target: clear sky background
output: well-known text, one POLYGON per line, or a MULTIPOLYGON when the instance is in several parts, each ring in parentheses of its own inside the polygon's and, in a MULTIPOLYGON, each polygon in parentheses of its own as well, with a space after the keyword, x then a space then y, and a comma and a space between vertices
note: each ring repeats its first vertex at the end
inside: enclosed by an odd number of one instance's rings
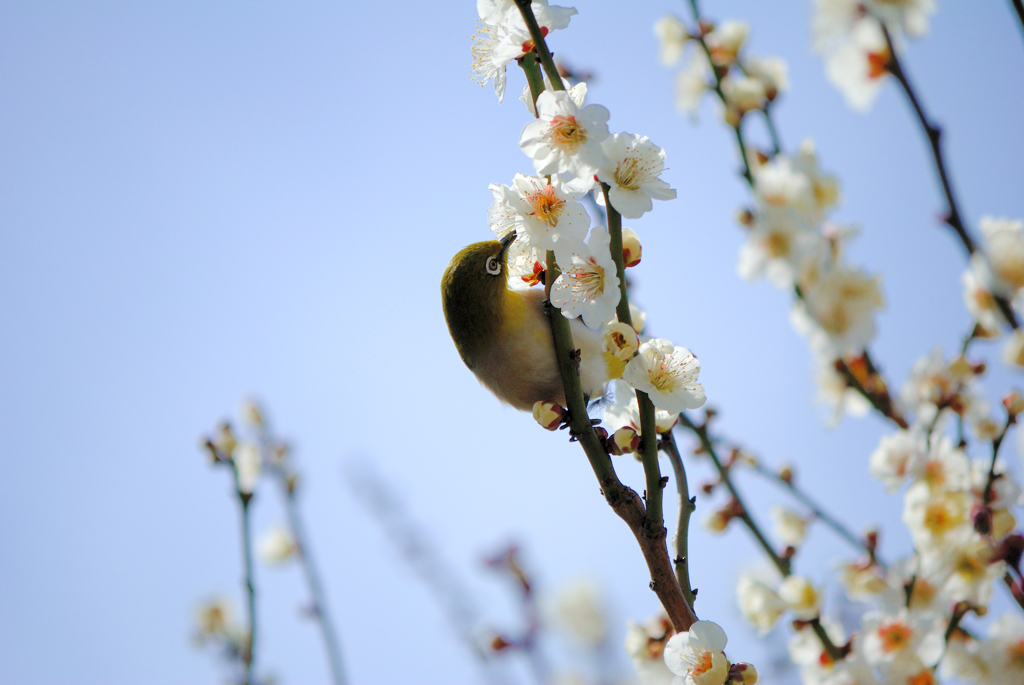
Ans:
MULTIPOLYGON (((532 168, 516 144, 529 115, 517 99, 523 79, 512 71, 505 104, 467 78, 475 5, 468 1, 415 3, 201 2, 2 3, 0 16, 0 650, 4 681, 23 685, 220 682, 216 661, 189 643, 193 607, 210 594, 229 593, 241 604, 237 514, 226 472, 210 468, 197 442, 249 394, 262 398, 279 433, 292 438, 305 483, 303 506, 353 683, 476 683, 480 674, 434 601, 343 482, 341 466, 354 458, 372 463, 460 576, 486 624, 513 630, 519 621, 509 588, 480 565, 482 555, 518 540, 544 593, 586 576, 605 588, 619 643, 626 618, 644 619, 658 608, 634 539, 602 500, 581 449, 494 400, 461 364, 444 326, 437 283, 450 257, 465 244, 487 238, 488 185, 532 168)), ((708 101, 696 126, 673 112, 673 71, 659 67, 651 24, 669 10, 688 18, 684 4, 591 1, 549 43, 560 58, 597 74, 587 98, 610 108, 612 130, 645 134, 668 151, 667 179, 680 196, 633 223, 645 246, 634 292, 654 331, 699 354, 708 401, 722 412, 718 429, 775 462, 792 461, 807 484, 854 528, 883 523, 883 551, 892 558, 909 548, 896 498, 867 476, 867 457, 888 427, 869 417, 826 430, 824 408, 814 405, 809 351, 788 323, 789 297, 766 284, 740 282, 734 270, 742 235, 732 217, 747 196, 729 133, 708 101)), ((886 303, 874 352, 898 388, 916 358, 939 344, 949 353, 970 325, 960 294, 964 255, 937 217, 943 208, 921 133, 891 83, 868 116, 849 111, 810 49, 810 3, 705 1, 708 17, 750 21, 752 53, 785 57, 793 86, 775 110, 786 149, 813 136, 823 165, 843 180, 843 202, 834 218, 863 226, 849 259, 884 277, 886 303)), ((941 2, 927 37, 910 45, 905 61, 926 105, 947 130, 946 149, 970 226, 984 214, 1024 217, 1024 43, 1007 1, 941 2)), ((260 567, 261 669, 292 685, 328 682, 317 632, 297 611, 306 595, 298 567, 260 567)), ((743 530, 712 538, 697 527, 691 558, 700 616, 721 622, 731 636, 730 657, 757 662, 768 657, 735 610, 734 578, 759 556, 743 530)), ((848 552, 823 529, 814 529, 796 567, 821 582, 848 552)), ((257 533, 282 518, 273 491, 263 485, 254 504, 257 533)), ((997 363, 988 385, 994 398, 1022 379, 997 363)), ((782 496, 744 478, 751 499, 762 511, 782 496)), ((622 478, 642 488, 640 467, 626 458, 622 478)), ((705 478, 706 466, 690 460, 695 483, 705 478)), ((975 351, 998 358, 998 347, 982 344, 975 351)))

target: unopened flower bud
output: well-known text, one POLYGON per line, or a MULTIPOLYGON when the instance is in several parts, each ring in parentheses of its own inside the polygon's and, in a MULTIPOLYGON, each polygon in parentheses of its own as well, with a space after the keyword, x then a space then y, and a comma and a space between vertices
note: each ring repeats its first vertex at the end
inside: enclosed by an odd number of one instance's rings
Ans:
POLYGON ((1013 390, 1002 399, 1002 402, 1008 413, 1013 416, 1017 416, 1022 412, 1024 412, 1024 398, 1019 391, 1013 390))
POLYGON ((225 422, 220 426, 217 434, 214 439, 213 443, 218 453, 223 457, 230 458, 235 449, 237 442, 229 423, 225 422))
POLYGON ((655 424, 656 430, 659 435, 662 435, 671 431, 678 421, 678 415, 658 409, 655 414, 655 424))
POLYGON ((959 356, 951 362, 949 366, 949 370, 952 376, 960 378, 968 378, 974 375, 974 371, 970 363, 962 356, 959 356))
POLYGON ((736 219, 739 224, 747 228, 751 228, 755 222, 755 216, 751 210, 746 208, 742 208, 737 213, 736 219))
POLYGON ((976 438, 984 442, 989 442, 993 440, 999 435, 1000 427, 993 419, 986 417, 975 422, 972 427, 973 432, 976 438))
POLYGON ((608 431, 602 427, 598 426, 593 428, 594 432, 603 445, 608 440, 608 431))
POLYGON ((565 409, 553 402, 545 401, 536 401, 533 407, 533 417, 544 428, 551 431, 557 430, 562 423, 565 417, 565 409))
POLYGON ((739 662, 731 665, 727 682, 731 685, 754 685, 758 679, 757 671, 753 665, 745 662, 739 662))
POLYGON ((997 540, 1002 538, 1015 530, 1017 522, 1012 513, 1006 509, 998 509, 993 512, 991 534, 993 538, 997 540))
POLYGON ((632 229, 626 228, 622 228, 623 262, 626 268, 633 267, 640 263, 642 250, 640 242, 637 235, 632 229))
POLYGON ((739 124, 744 113, 737 108, 732 106, 726 106, 723 111, 723 121, 729 126, 736 128, 739 124))
POLYGON ((264 421, 263 416, 258 404, 250 398, 243 402, 241 409, 241 415, 243 420, 250 425, 261 428, 264 426, 264 421))
POLYGON ((640 437, 636 430, 629 426, 624 426, 614 432, 608 444, 609 451, 614 455, 633 453, 638 449, 640 441, 640 437))
POLYGON ((779 473, 778 473, 780 480, 788 484, 793 483, 794 473, 791 467, 786 465, 779 469, 779 473))
POLYGON ((619 322, 615 322, 606 326, 603 338, 605 351, 623 361, 628 361, 633 358, 639 346, 639 341, 637 333, 630 325, 619 322))
POLYGON ((712 512, 704 521, 704 526, 709 532, 716 533, 723 533, 734 516, 730 507, 712 512))

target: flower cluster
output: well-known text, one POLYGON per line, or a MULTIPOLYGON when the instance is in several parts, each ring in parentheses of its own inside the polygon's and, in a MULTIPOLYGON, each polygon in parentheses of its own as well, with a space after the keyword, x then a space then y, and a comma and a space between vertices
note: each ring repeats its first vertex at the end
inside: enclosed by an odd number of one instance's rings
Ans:
POLYGON ((718 87, 724 99, 723 118, 735 127, 747 112, 766 109, 789 86, 787 66, 783 60, 773 57, 760 57, 741 54, 749 35, 749 26, 742 22, 728 21, 716 26, 701 24, 699 37, 692 35, 678 18, 669 14, 655 24, 654 31, 661 44, 660 61, 665 67, 673 66, 682 59, 683 64, 676 77, 676 107, 682 113, 695 117, 703 94, 718 87), (700 37, 707 49, 700 47, 700 37))
MULTIPOLYGON (((830 223, 827 216, 840 201, 839 180, 819 167, 814 142, 806 140, 794 156, 783 155, 777 145, 772 155, 748 150, 745 165, 753 196, 753 207, 740 211, 740 222, 748 234, 739 254, 738 273, 745 279, 767 278, 774 286, 797 295, 791 317, 794 327, 808 339, 815 356, 820 399, 832 407, 833 423, 846 413, 863 414, 869 407, 862 394, 851 389, 846 379, 837 372, 836 360, 851 368, 875 334, 875 312, 884 305, 878 278, 843 262, 843 247, 856 231, 830 223)), ((677 18, 669 16, 655 24, 655 33, 661 38, 663 63, 672 63, 692 45, 690 64, 699 64, 697 71, 685 65, 680 75, 677 97, 681 109, 693 111, 701 94, 717 87, 726 123, 739 129, 744 116, 753 110, 767 114, 769 106, 788 85, 785 64, 779 59, 750 57, 744 51, 750 28, 741 22, 727 21, 715 27, 701 22, 698 35, 691 35, 677 18)), ((867 386, 880 382, 866 368, 861 384, 867 386)))
POLYGON ((864 111, 870 108, 878 94, 881 84, 889 73, 891 59, 890 44, 904 36, 917 37, 924 34, 928 27, 928 17, 935 9, 935 0, 814 0, 813 32, 815 50, 824 57, 827 76, 842 93, 848 104, 855 109, 864 111), (886 39, 885 30, 889 33, 890 41, 886 39))
MULTIPOLYGON (((983 249, 974 253, 962 278, 964 287, 964 298, 967 309, 977 323, 976 335, 988 338, 997 338, 1009 323, 997 300, 997 296, 1010 303, 1018 312, 1024 305, 1024 221, 1000 217, 983 216, 978 224, 984 237, 983 249)), ((1024 333, 1016 329, 1010 336, 1003 349, 1003 361, 1009 365, 1019 367, 1024 366, 1024 333)))
MULTIPOLYGON (((699 362, 689 351, 662 339, 640 341, 616 312, 624 294, 616 256, 625 268, 637 265, 641 257, 641 245, 635 231, 621 228, 622 255, 612 255, 612 234, 602 226, 590 228, 590 218, 580 201, 592 192, 597 203, 625 218, 638 219, 653 209, 653 201, 675 199, 676 191, 660 178, 665 168, 665 152, 643 135, 609 132, 610 111, 599 104, 584 104, 586 86, 569 88, 566 80, 554 85, 544 74, 545 90, 533 94, 528 85, 523 99, 534 118, 523 127, 518 145, 531 160, 535 175, 517 174, 510 185, 490 184, 492 202, 488 211, 488 227, 500 237, 515 231, 516 238, 508 255, 510 288, 534 287, 545 281, 546 253, 553 252, 561 273, 549 285, 551 303, 568 319, 580 319, 588 329, 600 332, 606 354, 625 363, 620 377, 634 389, 648 393, 657 407, 670 414, 704 405, 704 390, 698 382, 699 362)), ((497 3, 480 1, 480 17, 485 26, 506 26, 488 33, 513 34, 523 18, 496 10, 497 3)), ((561 28, 576 11, 535 2, 533 8, 541 28, 561 28)), ((628 449, 634 438, 623 433, 618 449, 628 449)), ((537 419, 547 426, 557 427, 558 421, 543 414, 537 419)), ((532 43, 519 42, 523 52, 512 57, 518 59, 533 49, 532 43)), ((502 80, 509 59, 500 62, 502 80)), ((474 61, 480 51, 480 41, 474 47, 474 61)), ((499 79, 496 70, 482 72, 499 79)), ((516 9, 507 0, 501 7, 516 9)))

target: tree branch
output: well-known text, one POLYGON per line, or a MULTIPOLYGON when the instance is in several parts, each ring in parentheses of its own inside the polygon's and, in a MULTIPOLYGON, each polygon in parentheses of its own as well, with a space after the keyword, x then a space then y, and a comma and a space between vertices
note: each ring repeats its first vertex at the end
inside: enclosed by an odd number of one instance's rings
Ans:
MULTIPOLYGON (((881 28, 889 53, 889 61, 887 68, 900 85, 916 116, 930 146, 935 169, 947 204, 947 211, 944 221, 953 229, 968 255, 972 255, 978 250, 964 223, 954 191, 945 160, 941 143, 942 129, 931 121, 924 109, 897 54, 890 32, 884 21, 875 16, 881 28)), ((1020 326, 1011 304, 1003 295, 993 293, 997 306, 1011 328, 1016 329, 1020 326)))
POLYGON ((671 430, 663 435, 662 448, 668 457, 674 471, 678 496, 678 512, 674 544, 676 556, 674 560, 677 580, 679 586, 683 593, 684 597, 691 606, 695 604, 696 592, 692 589, 689 574, 688 539, 688 531, 690 518, 695 509, 695 498, 690 498, 686 471, 671 430))

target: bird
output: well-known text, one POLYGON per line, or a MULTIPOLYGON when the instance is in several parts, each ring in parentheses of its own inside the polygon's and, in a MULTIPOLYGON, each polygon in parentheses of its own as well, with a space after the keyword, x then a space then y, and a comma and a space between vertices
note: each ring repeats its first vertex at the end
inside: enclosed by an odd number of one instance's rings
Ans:
MULTIPOLYGON (((482 241, 465 247, 452 258, 443 275, 441 285, 443 310, 451 337, 462 360, 484 386, 503 403, 523 411, 531 411, 536 402, 553 402, 564 407, 566 402, 554 345, 550 316, 561 314, 547 302, 543 288, 511 289, 508 283, 508 252, 516 233, 511 232, 499 240, 482 241)), ((574 345, 580 352, 580 378, 585 398, 600 397, 607 381, 621 376, 625 363, 605 350, 601 331, 590 330, 578 317, 570 321, 574 345)))

